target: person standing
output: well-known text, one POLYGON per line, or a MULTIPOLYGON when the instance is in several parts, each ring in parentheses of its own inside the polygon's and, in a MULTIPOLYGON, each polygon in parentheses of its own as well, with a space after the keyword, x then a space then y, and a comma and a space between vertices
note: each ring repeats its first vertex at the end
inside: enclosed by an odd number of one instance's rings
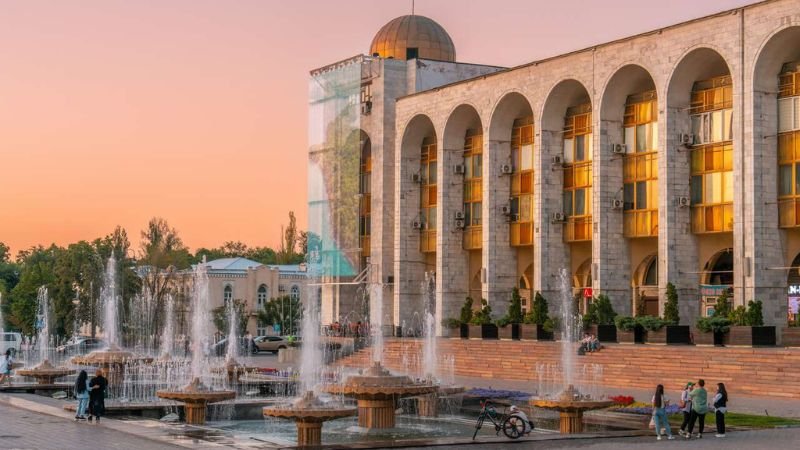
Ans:
POLYGON ((670 425, 666 415, 665 409, 669 402, 667 398, 664 394, 664 389, 663 385, 659 384, 652 399, 653 412, 653 416, 657 438, 658 441, 662 439, 661 431, 663 427, 667 435, 667 440, 673 440, 674 436, 672 435, 670 425))
POLYGON ((75 382, 74 388, 75 396, 77 400, 77 404, 75 420, 86 420, 86 412, 89 401, 89 385, 87 372, 85 370, 81 370, 75 382))
POLYGON ((98 423, 100 422, 100 417, 104 415, 105 409, 104 400, 108 385, 107 379, 103 376, 104 374, 102 369, 98 369, 95 375, 89 383, 89 411, 90 415, 88 419, 91 423, 93 415, 98 423))
POLYGON ((11 354, 11 350, 7 349, 4 356, 0 360, 0 385, 6 380, 8 380, 8 386, 12 385, 11 384, 11 373, 13 366, 13 358, 11 354))
POLYGON ((702 438, 704 428, 705 416, 708 410, 707 399, 707 392, 704 388, 704 380, 700 379, 689 395, 692 405, 692 409, 690 415, 690 421, 687 435, 685 436, 688 440, 691 436, 694 428, 695 422, 699 421, 698 438, 702 438))
POLYGON ((692 409, 691 404, 692 404, 689 395, 694 385, 694 383, 690 381, 685 386, 681 393, 680 406, 683 417, 683 420, 679 432, 680 435, 685 437, 687 433, 686 434, 686 429, 690 421, 690 414, 692 409))
POLYGON ((715 410, 715 416, 717 432, 716 437, 719 438, 725 437, 725 416, 727 409, 727 405, 728 395, 724 383, 718 383, 718 389, 712 401, 712 405, 715 410))

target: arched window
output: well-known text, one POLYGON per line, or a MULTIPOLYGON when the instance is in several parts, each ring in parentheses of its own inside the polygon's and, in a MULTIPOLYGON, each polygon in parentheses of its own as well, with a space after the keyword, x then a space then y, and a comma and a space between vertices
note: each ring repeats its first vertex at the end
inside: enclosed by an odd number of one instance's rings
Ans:
POLYGON ((653 259, 648 266, 644 276, 643 285, 648 286, 658 286, 658 262, 657 258, 653 258, 653 259))
POLYGON ((229 302, 233 299, 233 290, 231 285, 226 285, 223 292, 223 304, 227 306, 229 302))
POLYGON ((260 308, 266 304, 268 297, 268 288, 266 285, 262 284, 258 289, 257 294, 257 304, 260 308))
POLYGON ((300 291, 298 286, 297 285, 293 285, 291 288, 291 298, 294 300, 299 300, 300 296, 300 291))

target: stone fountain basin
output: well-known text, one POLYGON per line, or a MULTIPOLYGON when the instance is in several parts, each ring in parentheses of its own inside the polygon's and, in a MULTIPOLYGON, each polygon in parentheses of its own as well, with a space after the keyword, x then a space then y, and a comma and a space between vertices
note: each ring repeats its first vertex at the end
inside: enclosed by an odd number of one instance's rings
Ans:
POLYGON ((263 408, 263 415, 267 417, 273 417, 310 422, 322 422, 355 415, 357 412, 357 408, 349 407, 332 408, 322 407, 300 408, 289 405, 283 406, 272 406, 263 408))
POLYGON ((160 398, 184 402, 199 403, 214 403, 235 398, 236 394, 234 391, 179 391, 173 391, 161 390, 156 392, 156 395, 160 398))
POLYGON ((137 362, 152 362, 153 358, 149 357, 140 356, 128 351, 120 350, 98 350, 85 355, 81 355, 71 358, 71 363, 79 365, 85 365, 114 364, 137 362))
MULTIPOLYGON (((322 387, 322 391, 331 394, 341 394, 348 396, 359 398, 388 397, 400 397, 415 396, 433 393, 438 391, 438 386, 434 385, 419 385, 415 384, 395 385, 383 385, 377 384, 357 385, 350 379, 345 385, 327 385, 322 387)), ((409 378, 403 377, 407 380, 409 378)))
POLYGON ((75 373, 75 370, 67 367, 57 367, 52 365, 48 360, 45 360, 38 365, 31 368, 17 370, 17 374, 19 375, 36 378, 55 378, 64 376, 75 373))
POLYGON ((598 401, 587 400, 583 401, 579 400, 560 400, 537 399, 528 401, 530 405, 541 408, 560 411, 585 411, 606 408, 613 405, 613 401, 603 400, 605 401, 596 400, 598 401))

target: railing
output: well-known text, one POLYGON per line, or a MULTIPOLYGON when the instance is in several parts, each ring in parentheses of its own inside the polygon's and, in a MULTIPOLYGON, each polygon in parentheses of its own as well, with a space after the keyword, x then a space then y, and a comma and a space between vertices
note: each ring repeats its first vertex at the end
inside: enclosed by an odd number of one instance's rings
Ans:
POLYGON ((625 237, 649 237, 658 236, 658 210, 641 210, 637 211, 624 211, 624 218, 623 229, 625 237))
POLYGON ((482 226, 471 226, 464 229, 463 236, 463 247, 465 250, 482 249, 482 226))
POLYGON ((420 243, 420 251, 423 253, 436 253, 436 242, 437 232, 434 228, 434 230, 424 230, 421 232, 420 243))
POLYGON ((800 197, 795 198, 780 199, 778 203, 779 209, 779 226, 782 228, 791 228, 800 226, 800 197))
POLYGON ((733 231, 733 203, 722 203, 724 204, 706 205, 697 205, 692 207, 692 232, 698 234, 724 232, 733 231))
POLYGON ((564 238, 565 242, 573 242, 592 241, 592 216, 583 216, 581 217, 570 217, 564 225, 564 238))
POLYGON ((510 245, 515 246, 523 246, 532 245, 533 241, 533 230, 532 223, 528 222, 524 223, 515 223, 510 223, 510 245))

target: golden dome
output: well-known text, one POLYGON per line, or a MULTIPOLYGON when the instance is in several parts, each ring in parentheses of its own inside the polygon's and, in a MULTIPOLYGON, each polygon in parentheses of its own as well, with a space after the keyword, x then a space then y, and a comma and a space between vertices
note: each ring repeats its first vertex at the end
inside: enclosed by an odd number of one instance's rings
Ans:
POLYGON ((443 27, 433 20, 423 16, 415 15, 406 15, 394 19, 382 27, 375 36, 370 46, 370 54, 377 54, 381 57, 405 60, 416 58, 437 60, 454 62, 456 57, 455 47, 452 40, 443 27))

